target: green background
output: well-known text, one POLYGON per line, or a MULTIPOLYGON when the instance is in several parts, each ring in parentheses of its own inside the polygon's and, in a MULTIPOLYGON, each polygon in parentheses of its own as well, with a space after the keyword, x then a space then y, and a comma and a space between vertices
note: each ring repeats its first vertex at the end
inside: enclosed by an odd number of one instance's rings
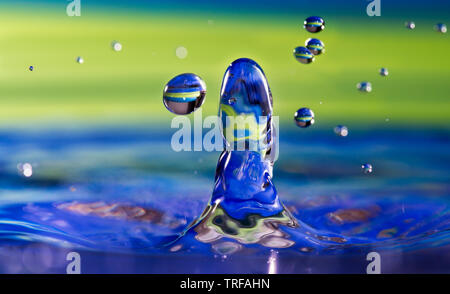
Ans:
POLYGON ((430 126, 448 129, 450 81, 450 43, 447 34, 439 34, 432 29, 437 20, 430 17, 416 20, 416 30, 406 30, 403 18, 325 15, 326 29, 318 34, 310 34, 301 27, 308 14, 289 15, 205 13, 192 11, 160 12, 133 12, 96 9, 83 10, 81 17, 67 17, 64 4, 57 6, 17 7, 13 5, 0 6, 0 122, 3 127, 18 126, 31 127, 42 126, 115 125, 169 123, 174 116, 166 110, 162 102, 162 93, 165 83, 176 75, 185 72, 192 72, 202 77, 207 85, 207 96, 203 108, 203 115, 216 115, 222 77, 229 63, 240 57, 252 58, 260 64, 266 73, 274 98, 275 115, 279 115, 282 122, 291 124, 295 110, 301 107, 310 107, 315 112, 317 125, 325 127, 337 124, 366 125, 430 126), (294 47, 303 45, 305 40, 311 37, 318 37, 325 43, 326 52, 310 65, 297 63, 292 53, 294 47), (373 88, 372 93, 361 93, 355 88, 359 81, 371 81, 373 88), (176 58, 175 49, 183 45, 189 52, 185 59, 176 58), (122 52, 114 52, 109 45, 115 39, 123 44, 122 52), (390 73, 388 77, 381 77, 378 70, 386 66, 390 73), (85 64, 75 63, 77 55, 84 58, 85 64), (34 65, 35 71, 28 71, 28 65, 34 65))

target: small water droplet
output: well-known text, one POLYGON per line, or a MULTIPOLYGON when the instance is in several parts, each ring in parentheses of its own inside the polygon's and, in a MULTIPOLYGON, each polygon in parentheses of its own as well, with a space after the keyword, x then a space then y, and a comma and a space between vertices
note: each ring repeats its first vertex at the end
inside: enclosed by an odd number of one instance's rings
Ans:
POLYGON ((383 76, 387 76, 389 73, 387 68, 381 68, 380 71, 380 75, 383 76))
POLYGON ((80 56, 78 57, 77 57, 76 61, 78 62, 76 63, 83 64, 84 63, 84 59, 80 56))
POLYGON ((361 82, 357 84, 357 89, 361 91, 361 92, 365 92, 367 93, 372 91, 372 86, 370 82, 361 82))
POLYGON ((299 46, 294 49, 293 54, 297 61, 304 64, 309 64, 313 62, 314 62, 315 59, 313 54, 305 47, 299 46))
POLYGON ((320 17, 316 16, 310 16, 312 17, 308 17, 304 22, 304 27, 308 32, 313 33, 317 33, 321 31, 325 28, 325 24, 324 20, 320 17))
POLYGON ((28 67, 29 71, 33 71, 34 70, 34 66, 29 66, 29 69, 28 67))
POLYGON ((405 23, 406 28, 411 29, 409 30, 415 29, 415 23, 411 21, 409 21, 405 23))
POLYGON ((314 118, 314 114, 312 110, 308 108, 300 108, 294 115, 294 120, 298 127, 305 128, 311 126, 315 122, 314 118))
POLYGON ((348 134, 348 129, 347 127, 342 125, 339 125, 334 128, 334 130, 335 134, 342 137, 346 137, 348 134))
POLYGON ((200 77, 191 73, 186 73, 177 76, 170 80, 166 85, 163 92, 163 101, 166 108, 173 113, 183 115, 191 113, 201 107, 204 101, 206 94, 206 85, 200 77))
POLYGON ((118 52, 122 50, 122 45, 121 43, 117 41, 113 41, 111 44, 112 47, 114 51, 118 52))
POLYGON ((361 168, 362 168, 363 173, 368 174, 372 173, 373 169, 371 164, 365 163, 366 164, 362 164, 361 168))
POLYGON ((319 55, 325 52, 325 46, 323 42, 321 40, 313 38, 309 38, 305 43, 306 48, 313 54, 315 55, 319 55))
POLYGON ((447 28, 445 24, 441 23, 439 23, 435 25, 435 30, 440 33, 445 33, 447 32, 447 28))

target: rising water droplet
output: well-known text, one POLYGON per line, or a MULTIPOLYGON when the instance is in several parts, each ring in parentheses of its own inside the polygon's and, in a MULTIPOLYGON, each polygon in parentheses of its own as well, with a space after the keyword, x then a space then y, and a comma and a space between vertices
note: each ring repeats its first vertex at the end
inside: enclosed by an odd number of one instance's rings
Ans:
POLYGON ((312 17, 308 17, 304 22, 304 27, 308 32, 313 33, 317 33, 321 31, 325 28, 325 24, 324 20, 320 17, 316 16, 310 16, 312 17))
POLYGON ((298 127, 305 128, 311 126, 315 122, 314 118, 314 114, 312 110, 308 108, 300 108, 294 115, 294 120, 298 127))
POLYGON ((170 80, 165 86, 163 94, 163 101, 166 108, 173 113, 183 115, 191 113, 201 107, 204 101, 206 94, 206 83, 198 76, 191 73, 185 73, 177 76, 170 80))

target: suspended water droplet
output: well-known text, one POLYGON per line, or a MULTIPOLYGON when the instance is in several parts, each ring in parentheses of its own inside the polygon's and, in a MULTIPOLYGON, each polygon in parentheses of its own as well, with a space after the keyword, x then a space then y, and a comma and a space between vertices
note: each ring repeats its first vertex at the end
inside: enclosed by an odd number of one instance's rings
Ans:
POLYGON ((387 68, 381 68, 380 71, 380 75, 383 76, 387 76, 389 73, 387 68))
POLYGON ((308 32, 313 33, 317 33, 321 31, 325 28, 325 24, 324 20, 320 17, 316 16, 310 16, 312 17, 308 17, 304 22, 304 27, 308 32))
POLYGON ((361 82, 357 84, 357 89, 361 91, 362 92, 371 92, 372 90, 372 86, 370 82, 361 82))
POLYGON ((434 27, 437 32, 441 33, 445 33, 447 32, 447 28, 445 24, 441 23, 439 23, 434 26, 436 27, 434 27))
POLYGON ((411 21, 409 21, 405 23, 406 28, 407 28, 411 30, 415 28, 415 23, 411 21))
POLYGON ((32 66, 29 66, 28 70, 29 68, 29 71, 33 71, 34 70, 34 66, 30 65, 32 66))
POLYGON ((363 173, 368 174, 372 173, 373 169, 371 164, 365 163, 366 164, 362 164, 361 168, 362 168, 363 173))
POLYGON ((163 101, 166 108, 173 113, 183 115, 191 113, 201 107, 204 101, 206 94, 206 83, 198 76, 191 73, 185 73, 177 76, 170 80, 166 85, 163 92, 163 101))
POLYGON ((76 61, 78 62, 76 63, 83 64, 84 63, 84 59, 80 56, 78 57, 77 57, 76 61))
POLYGON ((113 49, 113 50, 117 52, 122 50, 122 45, 121 43, 117 41, 113 41, 111 44, 111 45, 113 49))
POLYGON ((321 40, 313 38, 309 38, 311 39, 306 40, 305 45, 308 50, 313 54, 315 55, 319 55, 325 52, 324 44, 321 40))
POLYGON ((305 128, 311 126, 315 122, 314 118, 314 114, 312 110, 308 108, 300 108, 294 115, 294 120, 298 127, 305 128))
POLYGON ((308 64, 313 62, 315 59, 313 54, 305 47, 299 46, 294 49, 293 53, 296 60, 304 64, 308 64))
POLYGON ((176 48, 176 55, 179 59, 183 59, 187 57, 188 53, 187 49, 185 47, 181 46, 176 48))
POLYGON ((347 127, 342 125, 339 125, 334 128, 334 130, 335 134, 342 137, 346 137, 348 134, 348 129, 347 127))
POLYGON ((33 169, 31 164, 29 163, 26 163, 22 164, 18 164, 17 168, 18 168, 20 174, 21 174, 26 177, 31 177, 33 174, 33 169))

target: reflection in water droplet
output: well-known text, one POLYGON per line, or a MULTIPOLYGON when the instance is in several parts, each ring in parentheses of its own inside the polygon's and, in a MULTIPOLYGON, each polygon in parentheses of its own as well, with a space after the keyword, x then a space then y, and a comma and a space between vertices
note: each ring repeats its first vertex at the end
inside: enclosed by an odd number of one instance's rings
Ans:
POLYGON ((302 62, 300 63, 307 64, 312 63, 315 59, 314 55, 305 47, 299 46, 294 49, 293 54, 297 61, 302 62))
POLYGON ((313 33, 317 33, 321 31, 325 28, 325 24, 324 20, 320 17, 316 16, 310 16, 312 17, 308 17, 304 22, 304 27, 308 32, 313 33))
POLYGON ((163 92, 163 101, 166 108, 173 113, 180 115, 190 114, 202 106, 206 95, 206 85, 200 77, 191 73, 185 73, 177 76, 170 80, 166 85, 163 92))
POLYGON ((387 68, 381 68, 380 71, 380 75, 383 76, 387 76, 389 73, 387 68))
POLYGON ((29 71, 33 71, 34 70, 34 66, 29 66, 29 69, 28 67, 29 71))
POLYGON ((305 128, 311 126, 315 122, 314 118, 314 114, 312 110, 308 108, 300 108, 294 115, 294 120, 298 127, 305 128))
POLYGON ((371 164, 366 163, 361 166, 363 172, 366 174, 372 173, 373 169, 371 164))
POLYGON ((176 48, 176 55, 179 59, 183 59, 187 57, 188 53, 187 49, 185 47, 181 46, 176 48))
POLYGON ((84 63, 84 59, 80 56, 78 57, 77 57, 76 61, 78 62, 76 63, 83 64, 84 63))

